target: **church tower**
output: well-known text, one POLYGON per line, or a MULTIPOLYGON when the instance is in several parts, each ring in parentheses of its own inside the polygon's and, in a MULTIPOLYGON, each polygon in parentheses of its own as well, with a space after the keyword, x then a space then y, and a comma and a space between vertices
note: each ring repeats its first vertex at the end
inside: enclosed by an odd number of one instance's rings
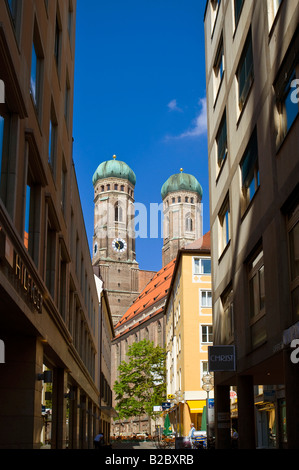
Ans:
POLYGON ((135 299, 139 292, 139 266, 136 260, 135 245, 134 216, 134 191, 136 180, 135 175, 131 168, 124 162, 117 160, 115 154, 112 159, 101 163, 93 175, 94 197, 94 229, 92 265, 99 268, 99 273, 102 279, 109 298, 109 303, 114 324, 116 324, 135 299))
POLYGON ((180 173, 172 175, 168 179, 163 185, 161 190, 161 194, 163 202, 163 212, 164 216, 163 231, 162 263, 163 267, 175 258, 179 249, 187 244, 196 240, 202 236, 202 187, 193 175, 183 173, 183 169, 180 169, 180 173))

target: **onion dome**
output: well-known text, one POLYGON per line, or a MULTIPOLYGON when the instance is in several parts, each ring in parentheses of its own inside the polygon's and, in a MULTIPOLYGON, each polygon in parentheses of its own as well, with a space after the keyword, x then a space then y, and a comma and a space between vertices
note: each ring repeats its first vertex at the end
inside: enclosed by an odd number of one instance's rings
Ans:
POLYGON ((163 185, 161 189, 161 195, 163 200, 169 193, 180 191, 185 191, 183 190, 194 192, 198 194, 202 199, 202 188, 200 184, 194 176, 189 174, 183 173, 183 169, 181 168, 180 173, 170 176, 167 180, 163 185))
POLYGON ((94 186, 98 180, 105 179, 111 177, 128 180, 134 187, 136 183, 136 177, 133 171, 126 163, 122 161, 116 160, 116 156, 114 155, 112 160, 105 161, 100 164, 94 174, 92 180, 94 186))

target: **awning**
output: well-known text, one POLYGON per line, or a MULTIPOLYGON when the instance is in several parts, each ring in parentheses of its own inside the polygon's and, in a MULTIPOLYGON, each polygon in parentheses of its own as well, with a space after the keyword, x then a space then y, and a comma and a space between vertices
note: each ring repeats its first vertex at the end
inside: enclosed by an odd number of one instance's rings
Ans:
POLYGON ((206 400, 188 400, 187 402, 191 413, 202 413, 204 408, 206 405, 206 400))

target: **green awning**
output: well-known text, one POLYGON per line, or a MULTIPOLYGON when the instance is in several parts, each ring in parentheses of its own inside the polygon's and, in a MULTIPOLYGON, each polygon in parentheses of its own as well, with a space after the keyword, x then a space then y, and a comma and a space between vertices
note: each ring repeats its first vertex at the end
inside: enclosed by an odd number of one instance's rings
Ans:
POLYGON ((207 431, 207 427, 206 412, 206 406, 204 406, 202 416, 201 427, 201 431, 207 431))
POLYGON ((163 435, 166 436, 170 435, 171 433, 172 435, 172 430, 170 422, 170 421, 168 413, 165 418, 164 425, 163 435))

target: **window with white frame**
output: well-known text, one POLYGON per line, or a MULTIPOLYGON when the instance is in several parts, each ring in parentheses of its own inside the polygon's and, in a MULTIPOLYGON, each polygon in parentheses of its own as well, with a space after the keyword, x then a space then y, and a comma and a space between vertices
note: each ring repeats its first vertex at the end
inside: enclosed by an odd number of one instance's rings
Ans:
POLYGON ((200 297, 201 307, 212 307, 212 292, 209 290, 201 290, 200 293, 200 297))
POLYGON ((193 258, 193 273, 194 275, 211 274, 211 259, 209 258, 193 258))
POLYGON ((201 325, 201 343, 212 343, 213 341, 213 329, 212 325, 201 325))

